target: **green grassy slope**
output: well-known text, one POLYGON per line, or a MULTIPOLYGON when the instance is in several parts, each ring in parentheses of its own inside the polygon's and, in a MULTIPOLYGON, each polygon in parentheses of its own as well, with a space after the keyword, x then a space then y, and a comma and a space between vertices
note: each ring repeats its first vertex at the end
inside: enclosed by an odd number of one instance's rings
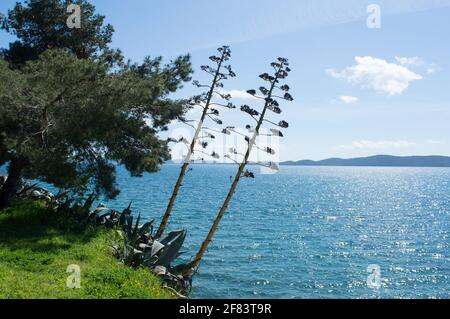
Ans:
POLYGON ((132 269, 120 263, 117 259, 113 257, 111 245, 118 240, 118 233, 112 230, 98 229, 91 228, 83 231, 74 231, 56 224, 54 216, 37 203, 28 203, 0 212, 0 299, 9 298, 137 298, 174 298, 170 292, 161 287, 160 281, 147 269, 132 269), (81 270, 81 289, 68 289, 66 282, 71 273, 66 272, 67 267, 72 264, 79 265, 81 270))

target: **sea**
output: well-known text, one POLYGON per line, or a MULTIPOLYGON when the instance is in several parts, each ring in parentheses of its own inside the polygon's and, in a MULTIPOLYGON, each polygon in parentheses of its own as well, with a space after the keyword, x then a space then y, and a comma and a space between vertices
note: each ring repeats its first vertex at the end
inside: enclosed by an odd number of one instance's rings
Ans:
MULTIPOLYGON (((266 174, 257 167, 250 167, 256 178, 243 178, 193 280, 192 298, 362 298, 450 298, 450 168, 332 167, 319 167, 283 166, 277 174, 266 174)), ((168 230, 187 229, 187 237, 178 262, 186 262, 196 254, 225 198, 237 169, 234 165, 199 165, 192 165, 184 180, 169 221, 168 230)), ((132 201, 133 214, 141 214, 142 221, 154 220, 157 227, 164 212, 181 167, 175 164, 165 164, 160 172, 133 177, 122 167, 117 168, 117 181, 122 193, 113 201, 102 201, 109 207, 121 210, 132 201)))
MULTIPOLYGON (((268 174, 254 166, 255 178, 243 178, 193 281, 192 298, 428 298, 450 298, 450 168, 324 167, 305 167, 283 166, 277 174, 268 174)), ((192 165, 192 170, 187 173, 175 204, 168 230, 187 229, 188 235, 179 262, 187 261, 197 252, 225 198, 237 167, 232 165, 192 165)), ((144 220, 154 220, 157 226, 164 212, 180 169, 179 165, 169 164, 163 166, 160 172, 133 179, 123 168, 118 168, 118 182, 122 192, 116 200, 104 203, 121 210, 131 201, 134 214, 140 213, 144 220)))

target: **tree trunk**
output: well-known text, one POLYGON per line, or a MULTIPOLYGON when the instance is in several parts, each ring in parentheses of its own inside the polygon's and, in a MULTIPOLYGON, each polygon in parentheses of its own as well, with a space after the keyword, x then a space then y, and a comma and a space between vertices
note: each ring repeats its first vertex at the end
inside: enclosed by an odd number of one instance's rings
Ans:
POLYGON ((14 159, 10 161, 7 179, 0 190, 0 210, 6 208, 10 205, 10 201, 12 197, 16 194, 19 183, 22 176, 23 169, 25 168, 26 162, 22 159, 18 158, 14 158, 14 159))

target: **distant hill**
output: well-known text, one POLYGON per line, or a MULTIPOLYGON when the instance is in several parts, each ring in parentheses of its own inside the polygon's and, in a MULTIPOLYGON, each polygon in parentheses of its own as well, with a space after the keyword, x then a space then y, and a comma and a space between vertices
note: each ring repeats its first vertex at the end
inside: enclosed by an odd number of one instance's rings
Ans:
POLYGON ((450 157, 442 156, 413 156, 403 157, 383 155, 348 159, 332 158, 319 161, 306 160, 294 161, 288 161, 280 163, 281 165, 292 166, 374 166, 397 167, 450 167, 450 157))

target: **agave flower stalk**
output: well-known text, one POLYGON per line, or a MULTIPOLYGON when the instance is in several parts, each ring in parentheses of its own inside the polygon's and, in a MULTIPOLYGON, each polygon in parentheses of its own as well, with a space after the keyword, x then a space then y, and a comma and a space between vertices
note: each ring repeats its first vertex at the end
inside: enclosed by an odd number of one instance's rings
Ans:
MULTIPOLYGON (((231 58, 231 51, 228 46, 223 46, 218 49, 220 54, 217 56, 211 56, 210 60, 216 63, 216 67, 202 66, 201 69, 207 73, 213 76, 213 78, 210 86, 202 85, 197 81, 194 81, 194 85, 198 87, 208 87, 208 92, 195 98, 191 104, 193 106, 197 105, 202 107, 203 111, 200 119, 195 127, 187 122, 197 122, 195 121, 182 121, 195 129, 194 137, 190 143, 183 138, 179 140, 189 145, 188 152, 185 158, 169 202, 164 214, 160 225, 156 233, 155 238, 161 238, 164 232, 171 214, 174 204, 188 167, 191 161, 200 137, 204 123, 207 117, 220 125, 223 122, 219 119, 212 116, 219 116, 219 111, 211 107, 216 105, 221 106, 221 104, 215 104, 212 102, 215 95, 228 101, 231 97, 230 95, 221 93, 218 89, 223 87, 222 80, 235 76, 235 74, 231 69, 230 65, 223 64, 231 58)), ((231 102, 223 106, 229 108, 235 108, 231 102)), ((216 159, 218 154, 214 153, 210 155, 216 159)), ((208 134, 209 138, 214 138, 213 134, 208 134)))
MULTIPOLYGON (((184 269, 184 275, 190 276, 199 265, 203 256, 217 229, 222 218, 225 213, 238 185, 241 177, 250 177, 254 178, 254 174, 244 170, 249 160, 250 155, 255 144, 261 127, 265 121, 266 114, 268 110, 272 110, 277 114, 282 113, 275 98, 279 98, 289 101, 293 100, 292 96, 286 92, 290 89, 287 85, 279 86, 279 81, 287 77, 290 71, 289 65, 287 59, 278 57, 278 61, 271 64, 275 71, 273 77, 264 72, 260 77, 271 84, 269 90, 261 86, 262 97, 257 96, 255 90, 249 90, 248 93, 265 101, 263 109, 261 113, 251 108, 247 105, 242 106, 241 110, 249 115, 257 121, 256 127, 252 130, 253 134, 251 138, 246 138, 248 145, 247 150, 240 165, 224 202, 213 223, 207 236, 195 257, 188 267, 184 269), (283 97, 275 96, 275 91, 281 91, 285 92, 283 97)), ((275 125, 286 128, 288 127, 288 122, 282 121, 275 125)), ((275 136, 282 136, 282 133, 278 130, 273 130, 275 136)), ((236 153, 234 148, 231 152, 236 153)), ((267 150, 272 153, 271 149, 267 150)))

